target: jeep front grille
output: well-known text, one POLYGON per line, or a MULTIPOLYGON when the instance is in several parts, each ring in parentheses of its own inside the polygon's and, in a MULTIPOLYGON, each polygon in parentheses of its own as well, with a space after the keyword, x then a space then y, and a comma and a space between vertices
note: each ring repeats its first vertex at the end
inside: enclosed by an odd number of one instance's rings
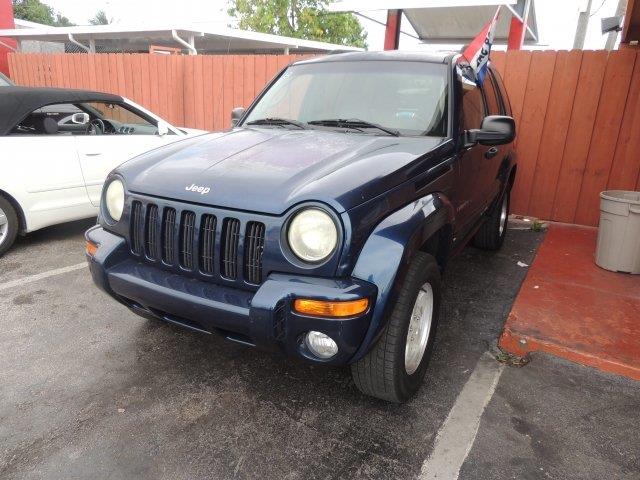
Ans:
POLYGON ((238 281, 253 285, 260 285, 263 279, 263 258, 266 229, 265 223, 252 220, 248 221, 230 216, 196 212, 190 209, 183 209, 176 203, 176 208, 133 200, 131 209, 130 234, 129 240, 131 252, 144 260, 155 263, 159 262, 175 270, 191 272, 198 276, 214 279, 219 278, 229 281, 238 281))
POLYGON ((237 279, 237 256, 240 231, 240 222, 234 218, 226 218, 224 221, 222 235, 222 253, 221 264, 222 276, 229 279, 237 279))
POLYGON ((176 213, 176 210, 172 208, 166 208, 164 212, 162 227, 162 258, 165 263, 169 265, 174 265, 175 243, 176 213))
POLYGON ((160 225, 158 223, 158 206, 151 204, 148 207, 145 229, 145 235, 146 253, 147 257, 153 260, 157 259, 158 251, 159 229, 160 225))
POLYGON ((132 205, 131 224, 132 239, 132 243, 131 247, 133 252, 134 253, 139 255, 142 254, 143 243, 141 234, 143 231, 142 227, 144 219, 143 216, 143 205, 139 202, 135 201, 132 205))
POLYGON ((201 271, 207 275, 211 275, 214 273, 214 269, 216 225, 216 218, 214 215, 204 214, 201 219, 199 260, 201 271))
POLYGON ((188 270, 192 270, 194 265, 193 254, 194 233, 195 221, 195 213, 187 211, 182 212, 182 217, 180 233, 180 263, 182 267, 188 270))
POLYGON ((247 224, 245 239, 245 254, 244 258, 245 278, 249 283, 260 284, 262 280, 261 276, 262 270, 262 262, 265 234, 265 225, 259 222, 251 222, 247 224))

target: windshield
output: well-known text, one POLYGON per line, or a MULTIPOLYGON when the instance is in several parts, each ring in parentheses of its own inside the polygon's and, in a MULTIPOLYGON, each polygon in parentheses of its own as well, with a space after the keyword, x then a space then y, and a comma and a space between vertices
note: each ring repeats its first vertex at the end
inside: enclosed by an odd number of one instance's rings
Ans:
MULTIPOLYGON (((447 136, 447 69, 445 65, 421 62, 399 61, 337 61, 296 65, 289 67, 264 95, 245 120, 244 125, 264 119, 285 119, 305 123, 312 122, 326 127, 331 125, 342 130, 350 124, 322 122, 328 120, 360 120, 353 131, 371 134, 385 134, 378 128, 364 125, 365 122, 398 132, 402 135, 416 135, 447 136)), ((288 126, 281 122, 274 125, 283 128, 288 126)))

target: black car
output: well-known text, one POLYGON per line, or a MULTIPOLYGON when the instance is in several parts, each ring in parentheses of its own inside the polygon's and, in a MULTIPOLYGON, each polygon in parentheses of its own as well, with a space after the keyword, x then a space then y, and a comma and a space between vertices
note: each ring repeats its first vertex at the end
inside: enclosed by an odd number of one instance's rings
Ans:
POLYGON ((516 132, 507 97, 497 72, 491 67, 481 88, 460 75, 459 56, 386 52, 341 54, 298 62, 285 69, 270 83, 247 110, 235 109, 233 130, 190 139, 144 154, 112 171, 104 187, 99 225, 87 231, 87 255, 95 284, 140 316, 159 319, 207 334, 217 333, 242 344, 271 349, 318 364, 351 365, 355 383, 363 393, 395 402, 405 401, 419 388, 431 356, 442 294, 441 277, 449 259, 471 240, 478 247, 495 250, 503 244, 516 165, 512 144, 516 132))

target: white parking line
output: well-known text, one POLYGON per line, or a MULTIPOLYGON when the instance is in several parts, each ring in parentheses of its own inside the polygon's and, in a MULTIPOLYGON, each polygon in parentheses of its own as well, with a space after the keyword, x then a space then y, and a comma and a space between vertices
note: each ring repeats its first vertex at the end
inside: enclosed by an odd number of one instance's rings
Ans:
POLYGON ((456 480, 463 464, 475 440, 481 417, 494 392, 504 368, 504 364, 498 363, 490 354, 485 353, 480 359, 437 435, 433 451, 430 456, 423 464, 419 480, 456 480))
POLYGON ((87 268, 87 262, 77 264, 36 274, 0 284, 0 291, 11 288, 35 282, 40 280, 46 278, 70 272, 84 268, 87 268))

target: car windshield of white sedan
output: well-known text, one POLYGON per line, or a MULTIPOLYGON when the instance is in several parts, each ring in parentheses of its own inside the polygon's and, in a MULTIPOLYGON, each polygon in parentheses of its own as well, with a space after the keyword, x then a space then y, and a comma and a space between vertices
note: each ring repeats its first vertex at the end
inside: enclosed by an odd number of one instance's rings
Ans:
POLYGON ((288 68, 263 96, 244 121, 243 125, 265 126, 271 128, 330 128, 348 132, 387 135, 416 135, 447 136, 447 67, 442 64, 406 61, 330 61, 296 65, 288 68))

